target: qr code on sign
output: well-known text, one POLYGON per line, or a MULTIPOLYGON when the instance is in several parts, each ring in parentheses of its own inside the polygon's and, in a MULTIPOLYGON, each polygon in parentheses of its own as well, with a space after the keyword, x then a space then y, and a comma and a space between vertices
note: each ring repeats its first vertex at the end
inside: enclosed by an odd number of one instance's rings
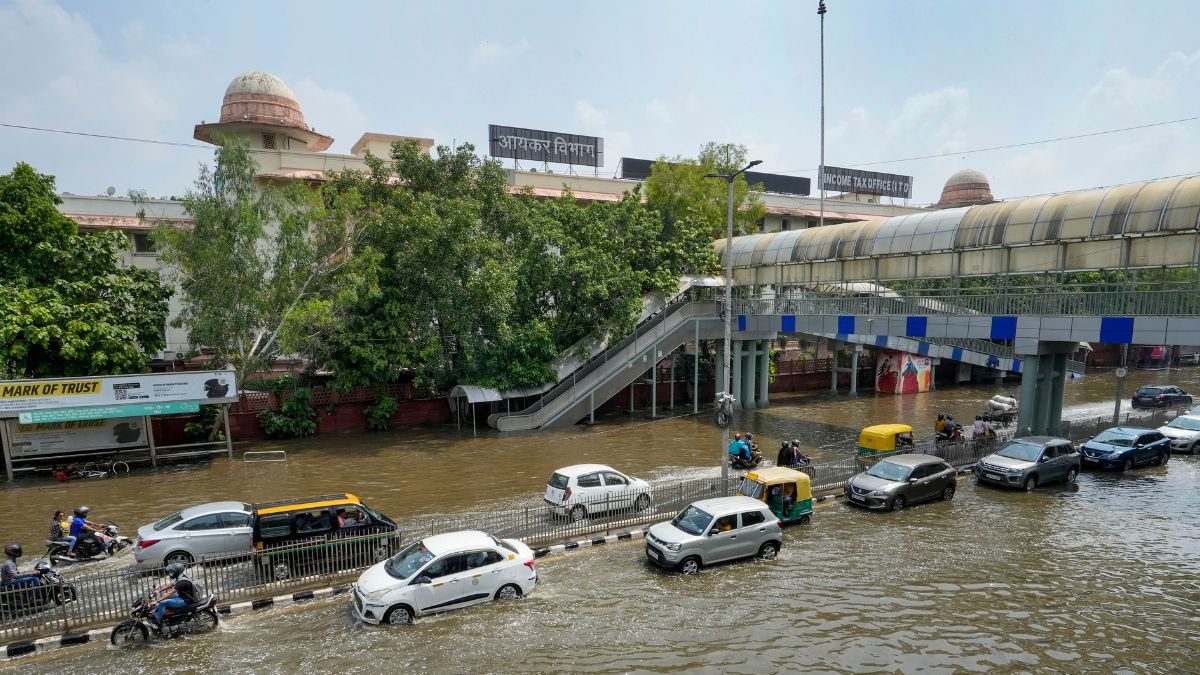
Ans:
POLYGON ((127 390, 118 388, 119 389, 114 389, 114 399, 119 401, 123 400, 127 400, 128 396, 127 390))

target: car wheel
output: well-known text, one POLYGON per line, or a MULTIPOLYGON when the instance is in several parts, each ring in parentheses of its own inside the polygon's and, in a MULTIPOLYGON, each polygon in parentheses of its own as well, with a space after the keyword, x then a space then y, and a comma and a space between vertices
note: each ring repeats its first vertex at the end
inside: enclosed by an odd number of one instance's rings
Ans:
POLYGON ((1078 469, 1072 466, 1069 470, 1064 481, 1068 484, 1072 484, 1076 481, 1078 474, 1078 469))
POLYGON ((411 609, 404 605, 398 605, 390 608, 385 614, 382 622, 392 625, 408 625, 413 623, 413 614, 411 609))
POLYGON ((890 510, 895 511, 901 511, 905 508, 906 502, 905 498, 902 496, 896 496, 893 500, 890 506, 890 510))
POLYGON ((1133 462, 1132 458, 1126 458, 1121 466, 1121 471, 1130 471, 1133 467, 1133 462))
POLYGON ((587 518, 587 509, 582 505, 577 505, 571 509, 569 513, 570 519, 575 522, 581 522, 587 518))
POLYGON ((941 499, 944 501, 949 501, 953 499, 956 489, 955 485, 949 485, 944 488, 941 494, 941 499))
POLYGON ((192 555, 185 551, 176 551, 167 555, 164 559, 164 566, 177 563, 179 564, 190 565, 194 560, 192 555))
POLYGON ((693 556, 685 559, 679 564, 679 571, 685 575, 695 575, 701 570, 701 562, 699 558, 693 556))
POLYGON ((1156 466, 1161 466, 1165 465, 1168 460, 1168 452, 1160 452, 1156 460, 1156 466))
POLYGON ((760 548, 758 554, 758 558, 764 560, 772 560, 777 556, 779 549, 778 545, 774 542, 765 542, 760 548))
POLYGON ((650 497, 646 494, 640 494, 635 501, 635 509, 639 512, 647 510, 650 506, 650 497))
POLYGON ((501 587, 495 594, 495 601, 501 601, 514 600, 520 598, 522 595, 521 589, 517 586, 513 584, 508 584, 501 587))
POLYGON ((1038 484, 1038 480, 1037 476, 1030 476, 1024 481, 1023 486, 1025 491, 1031 491, 1035 490, 1038 484))
POLYGON ((1194 442, 1189 451, 1193 454, 1200 454, 1200 441, 1196 441, 1198 442, 1194 442))
POLYGON ((809 524, 811 520, 810 515, 807 514, 800 517, 797 522, 801 526, 809 524))

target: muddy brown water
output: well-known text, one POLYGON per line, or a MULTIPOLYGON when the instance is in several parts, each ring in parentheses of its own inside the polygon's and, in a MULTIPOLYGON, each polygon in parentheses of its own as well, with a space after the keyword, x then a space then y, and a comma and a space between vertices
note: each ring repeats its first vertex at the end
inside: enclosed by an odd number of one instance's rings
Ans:
MULTIPOLYGON (((562 672, 1062 672, 1200 672, 1200 517, 1200 457, 1176 457, 1164 468, 1139 469, 1131 475, 1088 472, 1075 487, 1052 486, 1031 494, 1007 492, 962 482, 955 501, 921 506, 900 514, 868 514, 838 503, 819 511, 811 527, 790 529, 779 561, 715 567, 687 580, 651 569, 636 542, 544 560, 538 590, 525 600, 431 617, 404 631, 356 625, 343 599, 231 618, 213 635, 193 636, 129 653, 90 646, 12 664, 15 672, 109 673, 192 672, 562 672)), ((61 484, 27 478, 0 488, 0 537, 41 543, 51 510, 87 502, 97 516, 123 523, 127 531, 186 505, 220 499, 263 500, 349 489, 389 515, 446 512, 521 500, 539 492, 555 467, 586 461, 605 462, 652 480, 714 474, 720 436, 707 414, 650 422, 642 409, 633 416, 617 415, 594 427, 535 434, 474 436, 451 429, 326 436, 298 442, 255 444, 254 449, 285 449, 287 465, 226 461, 132 472, 128 477, 61 484)), ((739 428, 752 431, 768 450, 782 438, 799 438, 811 454, 825 459, 851 452, 860 426, 902 420, 924 430, 938 410, 966 421, 990 395, 1014 390, 998 387, 955 387, 907 397, 865 395, 853 400, 821 394, 775 396, 772 408, 740 414, 739 428)), ((1067 386, 1068 415, 1112 415, 1112 373, 1098 372, 1067 386)), ((1126 382, 1126 396, 1139 384, 1168 380, 1200 390, 1200 370, 1134 373, 1126 382)))

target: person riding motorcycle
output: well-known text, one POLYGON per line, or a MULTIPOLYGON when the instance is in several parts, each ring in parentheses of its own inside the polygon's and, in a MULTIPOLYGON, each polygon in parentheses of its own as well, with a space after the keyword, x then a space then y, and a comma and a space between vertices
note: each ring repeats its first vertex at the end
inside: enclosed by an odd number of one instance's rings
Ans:
POLYGON ((49 540, 66 542, 68 544, 67 555, 74 557, 75 555, 74 549, 78 541, 78 537, 68 534, 71 526, 71 522, 67 520, 63 511, 60 510, 55 512, 51 520, 49 530, 49 540))
POLYGON ((164 568, 172 582, 156 590, 150 602, 156 604, 154 615, 146 620, 155 630, 160 630, 164 616, 168 608, 181 609, 197 601, 195 585, 186 574, 186 566, 180 563, 173 563, 164 568))
POLYGON ((790 466, 794 463, 795 455, 791 441, 785 440, 781 442, 781 447, 777 455, 776 465, 782 467, 790 466))
POLYGON ((741 433, 736 433, 728 446, 728 453, 731 459, 742 459, 747 457, 750 453, 749 446, 743 441, 741 433))
POLYGON ((935 434, 941 435, 945 432, 946 426, 945 415, 942 413, 938 413, 934 424, 935 434))
POLYGON ((88 539, 96 539, 96 533, 103 530, 103 526, 87 519, 87 517, 90 512, 90 507, 83 505, 76 508, 70 525, 69 534, 77 538, 76 546, 88 539))
POLYGON ((761 454, 758 444, 753 442, 753 434, 747 431, 745 438, 746 452, 743 457, 747 460, 753 460, 754 455, 761 454))
POLYGON ((955 422, 951 414, 945 415, 945 426, 941 436, 943 440, 956 441, 962 439, 962 427, 955 422))
POLYGON ((977 415, 973 424, 972 433, 972 438, 982 438, 988 436, 994 436, 995 434, 994 430, 990 424, 984 420, 982 415, 977 415))
POLYGON ((21 574, 17 563, 24 551, 19 543, 10 543, 4 548, 5 559, 0 570, 0 588, 24 588, 39 586, 41 573, 35 570, 27 574, 21 574))

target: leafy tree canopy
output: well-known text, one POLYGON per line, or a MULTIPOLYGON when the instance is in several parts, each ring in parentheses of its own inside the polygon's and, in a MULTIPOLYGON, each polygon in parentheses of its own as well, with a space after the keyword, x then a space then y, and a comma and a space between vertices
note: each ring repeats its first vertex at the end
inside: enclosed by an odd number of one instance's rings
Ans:
MULTIPOLYGON (((706 237, 710 247, 712 240, 725 237, 728 195, 726 181, 715 178, 706 178, 706 173, 731 174, 748 165, 748 151, 743 145, 709 142, 704 145, 696 158, 662 158, 652 166, 652 174, 645 181, 648 206, 660 212, 668 232, 680 227, 697 229, 706 237)), ((761 192, 761 186, 750 186, 742 173, 734 181, 734 234, 745 234, 756 230, 758 221, 764 216, 765 208, 756 192, 761 192)))

